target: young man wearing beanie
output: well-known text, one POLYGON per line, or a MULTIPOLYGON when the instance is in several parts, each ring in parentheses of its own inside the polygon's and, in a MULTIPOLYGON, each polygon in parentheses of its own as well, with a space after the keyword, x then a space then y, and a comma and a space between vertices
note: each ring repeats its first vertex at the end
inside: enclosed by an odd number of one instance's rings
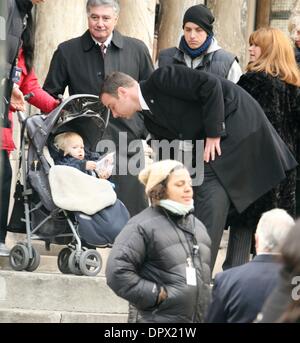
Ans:
POLYGON ((179 46, 162 50, 159 55, 158 60, 158 65, 160 67, 170 64, 178 64, 185 65, 193 69, 197 69, 213 73, 225 78, 235 83, 237 82, 242 74, 241 69, 237 61, 237 57, 221 48, 218 44, 213 32, 213 24, 215 19, 210 10, 205 5, 196 5, 191 7, 185 12, 183 20, 183 26, 184 34, 181 38, 179 46))

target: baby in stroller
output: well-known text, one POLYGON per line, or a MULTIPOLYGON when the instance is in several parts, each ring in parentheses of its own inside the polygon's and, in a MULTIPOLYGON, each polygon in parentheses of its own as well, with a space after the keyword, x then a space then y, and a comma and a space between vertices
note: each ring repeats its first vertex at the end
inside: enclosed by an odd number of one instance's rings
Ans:
POLYGON ((56 136, 54 140, 54 146, 60 150, 55 161, 55 164, 60 165, 64 165, 71 166, 80 170, 90 175, 100 177, 98 178, 108 179, 111 175, 113 169, 113 165, 114 161, 112 155, 108 155, 105 159, 105 164, 102 163, 103 167, 98 169, 96 161, 100 161, 101 157, 100 153, 88 151, 84 146, 83 138, 78 134, 74 132, 65 132, 56 136))
MULTIPOLYGON (((27 155, 22 143, 22 169, 24 213, 23 221, 26 225, 26 242, 19 242, 12 248, 9 259, 12 269, 33 271, 39 266, 39 252, 32 246, 31 241, 35 239, 44 240, 46 244, 69 244, 58 254, 58 268, 64 273, 82 274, 92 276, 98 274, 101 268, 101 257, 95 248, 112 245, 116 236, 128 221, 129 215, 125 206, 118 200, 110 182, 102 177, 108 177, 111 173, 104 175, 99 172, 100 178, 91 177, 84 172, 94 173, 94 163, 98 164, 90 156, 88 150, 94 154, 98 143, 101 139, 108 122, 109 114, 106 109, 99 101, 98 97, 91 95, 76 95, 68 98, 56 109, 47 116, 35 116, 27 118, 22 122, 23 132, 25 131, 29 143, 27 155), (78 155, 77 162, 82 164, 83 172, 74 167, 76 158, 59 150, 55 145, 55 138, 58 145, 60 140, 67 142, 68 132, 73 132, 72 137, 80 140, 80 146, 85 142, 86 152, 85 156, 78 155), (56 161, 64 162, 60 165, 55 165, 56 161), (68 156, 72 163, 68 166, 68 156)), ((95 152, 95 156, 99 159, 100 155, 95 152)), ((24 134, 22 141, 26 139, 24 134)), ((22 233, 25 231, 13 231, 22 233)), ((108 166, 113 167, 111 162, 108 166)))

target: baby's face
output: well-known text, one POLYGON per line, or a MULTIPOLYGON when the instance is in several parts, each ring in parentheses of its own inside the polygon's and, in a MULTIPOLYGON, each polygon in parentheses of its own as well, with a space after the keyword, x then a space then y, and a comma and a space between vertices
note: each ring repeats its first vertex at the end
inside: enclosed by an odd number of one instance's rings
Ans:
POLYGON ((84 147, 83 140, 79 137, 73 137, 69 139, 66 145, 65 155, 69 154, 70 155, 75 158, 80 159, 78 160, 83 160, 85 155, 84 152, 84 147))

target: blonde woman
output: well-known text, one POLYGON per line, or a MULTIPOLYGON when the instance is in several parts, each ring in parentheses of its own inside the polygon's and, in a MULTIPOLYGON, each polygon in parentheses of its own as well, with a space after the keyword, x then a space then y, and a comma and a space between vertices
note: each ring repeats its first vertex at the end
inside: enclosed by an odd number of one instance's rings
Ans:
MULTIPOLYGON (((246 73, 240 78, 238 84, 248 92, 261 106, 269 120, 295 157, 297 149, 297 138, 300 133, 300 73, 295 58, 293 47, 288 37, 280 30, 273 28, 261 28, 251 34, 249 40, 250 47, 249 48, 250 58, 246 69, 246 73)), ((276 207, 285 209, 289 214, 295 217, 296 200, 295 201, 296 179, 296 170, 287 173, 287 178, 274 190, 262 197, 248 208, 231 227, 231 230, 229 242, 231 249, 227 249, 237 258, 232 265, 238 265, 247 262, 245 256, 249 257, 252 234, 261 214, 266 211, 276 207), (233 250, 232 245, 236 245, 233 250)), ((232 257, 228 256, 223 266, 225 270, 228 262, 232 257)))

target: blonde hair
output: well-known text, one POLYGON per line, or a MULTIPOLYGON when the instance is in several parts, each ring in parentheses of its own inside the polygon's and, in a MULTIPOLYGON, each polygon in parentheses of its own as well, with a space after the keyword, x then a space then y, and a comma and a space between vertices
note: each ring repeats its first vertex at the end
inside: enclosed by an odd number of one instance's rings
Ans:
POLYGON ((261 50, 261 56, 256 61, 248 63, 246 71, 263 72, 279 78, 289 84, 300 87, 300 72, 297 65, 293 48, 289 39, 283 32, 278 29, 272 28, 260 28, 252 33, 249 38, 249 44, 258 46, 261 50))
POLYGON ((54 145, 59 149, 60 149, 65 152, 70 140, 74 138, 78 138, 82 140, 83 141, 81 136, 78 134, 74 132, 66 132, 64 133, 58 134, 54 139, 54 145))

